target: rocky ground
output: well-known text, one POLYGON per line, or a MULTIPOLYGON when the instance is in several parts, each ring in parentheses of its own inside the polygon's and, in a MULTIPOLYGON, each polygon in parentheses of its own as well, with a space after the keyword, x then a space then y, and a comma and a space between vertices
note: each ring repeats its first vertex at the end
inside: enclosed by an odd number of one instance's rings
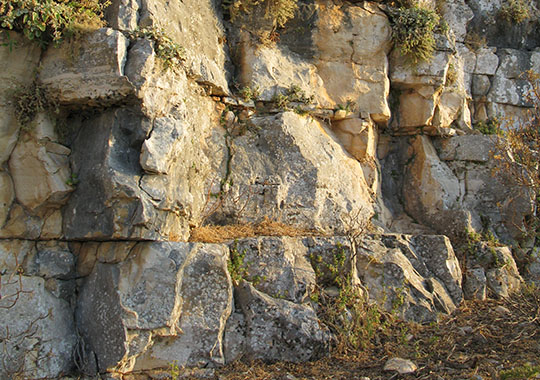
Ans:
POLYGON ((373 338, 358 350, 335 351, 328 357, 313 362, 297 364, 280 362, 271 364, 259 362, 236 362, 218 371, 213 378, 221 380, 231 380, 264 379, 268 380, 339 379, 377 380, 388 379, 477 379, 540 379, 540 291, 530 288, 519 294, 507 299, 482 301, 466 301, 451 315, 443 318, 440 323, 421 325, 394 320, 391 315, 385 315, 373 338), (383 370, 387 360, 398 357, 411 360, 418 367, 414 373, 405 374, 383 370))

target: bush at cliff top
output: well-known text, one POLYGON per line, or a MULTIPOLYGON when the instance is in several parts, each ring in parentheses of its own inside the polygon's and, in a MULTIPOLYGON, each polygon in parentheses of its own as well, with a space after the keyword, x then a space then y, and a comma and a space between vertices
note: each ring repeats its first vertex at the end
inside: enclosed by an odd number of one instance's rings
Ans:
POLYGON ((265 18, 272 20, 273 26, 276 27, 283 27, 287 21, 293 18, 295 13, 298 8, 298 0, 233 0, 228 7, 231 17, 232 22, 242 13, 250 14, 255 6, 260 6, 265 8, 265 18))
POLYGON ((26 38, 38 41, 43 47, 52 42, 61 42, 65 37, 81 31, 95 29, 103 26, 102 13, 108 2, 102 3, 98 0, 0 0, 0 27, 23 32, 26 38))
POLYGON ((436 12, 433 10, 415 5, 409 8, 401 7, 397 9, 390 10, 390 20, 392 27, 392 35, 395 46, 400 52, 405 57, 413 64, 429 60, 432 56, 435 49, 435 32, 439 24, 440 19, 436 12))

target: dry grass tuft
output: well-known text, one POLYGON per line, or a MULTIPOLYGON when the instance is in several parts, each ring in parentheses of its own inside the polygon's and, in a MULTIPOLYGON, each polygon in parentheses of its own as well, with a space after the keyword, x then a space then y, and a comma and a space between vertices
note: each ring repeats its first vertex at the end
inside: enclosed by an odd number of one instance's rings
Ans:
POLYGON ((255 224, 250 223, 242 224, 234 224, 221 226, 215 225, 196 227, 191 230, 191 235, 189 241, 194 242, 219 243, 236 239, 260 236, 288 236, 292 237, 305 236, 312 236, 318 234, 313 230, 309 230, 288 225, 266 218, 262 221, 255 224))

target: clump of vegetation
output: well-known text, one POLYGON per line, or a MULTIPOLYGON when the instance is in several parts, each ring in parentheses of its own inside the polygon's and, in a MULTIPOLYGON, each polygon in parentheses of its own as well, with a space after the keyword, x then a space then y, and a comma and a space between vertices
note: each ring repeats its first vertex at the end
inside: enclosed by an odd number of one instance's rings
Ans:
POLYGON ((275 95, 272 99, 276 106, 276 107, 284 110, 288 110, 290 103, 299 103, 308 104, 313 101, 313 96, 307 96, 303 90, 299 86, 295 85, 291 85, 284 93, 279 93, 275 95))
POLYGON ((227 267, 231 277, 232 282, 236 286, 249 275, 248 267, 245 262, 246 251, 238 251, 238 244, 236 240, 230 248, 230 255, 229 259, 227 263, 227 267))
POLYGON ((498 13, 499 17, 511 23, 521 23, 531 18, 531 12, 529 6, 525 0, 507 0, 501 8, 498 13))
POLYGON ((522 366, 517 367, 509 370, 505 370, 500 372, 499 376, 501 380, 509 380, 514 379, 518 380, 533 379, 537 379, 540 374, 540 365, 532 365, 527 363, 522 366))
POLYGON ((97 29, 105 25, 103 18, 103 11, 110 3, 98 0, 71 0, 67 1, 57 0, 0 0, 0 27, 22 32, 27 39, 39 42, 43 48, 52 42, 58 43, 70 36, 84 31, 97 29))
POLYGON ((476 130, 485 135, 493 135, 500 134, 501 128, 501 123, 498 118, 493 117, 485 121, 479 121, 475 122, 473 126, 476 130))
POLYGON ((154 43, 154 48, 157 57, 161 59, 167 69, 168 68, 178 66, 185 58, 185 49, 175 42, 165 33, 163 29, 155 27, 145 27, 147 28, 138 29, 130 33, 130 37, 133 39, 140 38, 148 39, 154 43))
POLYGON ((13 96, 15 109, 15 114, 19 123, 23 129, 28 129, 30 124, 39 113, 44 112, 51 114, 58 114, 59 112, 58 104, 50 97, 46 89, 35 82, 30 85, 30 86, 16 90, 13 96))
POLYGON ((415 64, 431 59, 436 45, 435 34, 442 23, 438 14, 434 10, 418 5, 413 5, 409 7, 390 8, 389 13, 392 30, 393 41, 400 54, 405 57, 410 63, 415 64))
POLYGON ((251 87, 253 86, 245 86, 240 90, 239 94, 242 99, 246 101, 256 100, 260 95, 260 88, 257 86, 251 87))
POLYGON ((367 348, 378 332, 385 329, 392 320, 393 316, 383 311, 377 304, 369 302, 366 297, 367 293, 361 285, 354 283, 351 267, 351 258, 347 252, 347 248, 338 243, 332 251, 332 259, 327 263, 320 255, 311 255, 310 260, 316 274, 318 286, 311 296, 311 300, 318 303, 319 315, 321 320, 336 336, 335 349, 342 354, 360 349, 367 348), (337 289, 337 294, 329 294, 326 289, 331 288, 337 289))
POLYGON ((465 44, 471 51, 476 52, 481 49, 487 47, 487 41, 485 36, 475 32, 471 32, 466 35, 465 40, 465 44))
POLYGON ((238 19, 241 14, 249 14, 253 11, 255 7, 265 7, 265 18, 272 21, 274 29, 278 27, 283 27, 289 20, 293 18, 298 8, 298 0, 233 0, 225 4, 230 13, 231 19, 233 22, 238 19))

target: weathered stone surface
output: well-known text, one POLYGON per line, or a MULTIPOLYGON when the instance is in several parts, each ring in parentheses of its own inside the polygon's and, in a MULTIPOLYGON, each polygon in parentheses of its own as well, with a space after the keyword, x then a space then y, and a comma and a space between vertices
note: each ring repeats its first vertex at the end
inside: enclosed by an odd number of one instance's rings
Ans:
POLYGON ((419 127, 423 127, 431 123, 433 118, 436 106, 439 96, 435 88, 429 87, 423 87, 420 92, 412 90, 401 93, 399 99, 399 113, 397 117, 399 129, 407 129, 419 127))
POLYGON ((35 254, 35 242, 28 240, 10 240, 0 239, 0 266, 3 271, 3 275, 9 276, 17 273, 19 269, 25 270, 25 260, 35 254))
POLYGON ((142 147, 140 160, 141 166, 147 172, 152 173, 167 174, 168 167, 171 163, 172 156, 175 152, 178 145, 180 145, 183 133, 183 129, 180 121, 170 118, 165 117, 155 119, 151 133, 149 138, 145 140, 142 147))
POLYGON ((530 261, 527 266, 527 270, 525 275, 527 279, 533 282, 537 285, 540 285, 540 247, 534 247, 529 254, 530 258, 530 261))
POLYGON ((406 175, 403 186, 403 196, 405 209, 411 216, 436 230, 446 234, 461 233, 464 229, 467 223, 455 213, 460 211, 459 202, 462 196, 459 181, 447 165, 438 158, 437 153, 429 138, 425 136, 417 136, 413 140, 409 150, 410 163, 406 168, 406 175))
POLYGON ((358 213, 361 220, 371 213, 371 202, 360 163, 345 153, 340 145, 331 137, 323 126, 315 120, 303 117, 291 112, 276 115, 251 119, 259 128, 257 133, 248 133, 233 140, 233 155, 230 165, 231 173, 227 181, 232 183, 223 206, 214 217, 216 220, 228 218, 249 221, 258 221, 265 217, 276 218, 290 225, 323 231, 344 231, 344 215, 358 213))
POLYGON ((464 42, 467 32, 467 23, 474 18, 474 13, 464 0, 453 0, 451 1, 445 1, 441 8, 442 13, 442 17, 447 23, 449 28, 453 33, 455 40, 460 42, 464 42))
POLYGON ((490 152, 494 149, 494 137, 482 135, 473 135, 469 136, 457 136, 436 141, 437 148, 439 149, 439 156, 442 161, 456 161, 487 162, 490 160, 491 156, 490 152))
POLYGON ((166 367, 175 360, 179 365, 202 366, 211 363, 224 363, 222 340, 226 321, 231 312, 232 296, 232 286, 227 269, 227 250, 226 246, 179 243, 154 243, 138 243, 132 250, 132 245, 116 244, 116 250, 131 250, 128 258, 125 262, 115 265, 98 263, 83 288, 79 299, 78 324, 85 332, 90 351, 97 356, 97 367, 93 371, 140 371, 166 367))
MULTIPOLYGON (((274 47, 254 47, 245 37, 242 45, 240 61, 240 78, 243 85, 259 87, 262 91, 261 99, 269 100, 276 94, 288 88, 293 84, 305 91, 308 96, 313 94, 315 103, 327 108, 333 108, 353 100, 358 110, 367 112, 377 123, 385 123, 391 114, 386 100, 389 90, 387 53, 390 47, 390 27, 387 17, 378 9, 370 3, 365 3, 360 6, 344 5, 315 5, 313 11, 317 16, 314 26, 309 33, 309 49, 304 49, 302 44, 307 42, 302 39, 297 39, 292 42, 285 38, 285 42, 274 47), (338 21, 347 18, 347 23, 338 21), (310 53, 315 48, 316 54, 310 53)), ((304 22, 313 22, 310 18, 304 22)))
MULTIPOLYGON (((35 210, 43 206, 54 207, 59 207, 65 203, 73 188, 66 183, 70 177, 69 157, 65 154, 61 154, 48 150, 45 142, 35 139, 31 134, 22 134, 10 158, 9 168, 12 175, 17 201, 30 210, 35 210)), ((69 149, 65 152, 69 154, 69 149)))
POLYGON ((113 0, 106 10, 105 17, 111 27, 122 31, 126 30, 133 31, 137 28, 138 18, 138 12, 141 7, 141 0, 113 0))
POLYGON ((286 300, 273 298, 256 290, 249 282, 244 282, 235 289, 235 298, 241 309, 246 321, 245 357, 252 359, 277 360, 285 360, 293 362, 301 362, 316 359, 327 349, 331 336, 328 331, 324 330, 319 323, 316 313, 310 306, 296 304, 286 300))
POLYGON ((411 238, 411 245, 418 257, 414 259, 410 257, 409 258, 417 270, 426 278, 429 274, 425 270, 420 262, 422 262, 426 269, 434 275, 446 288, 454 302, 458 305, 462 298, 462 274, 459 261, 455 255, 453 248, 449 239, 443 235, 418 235, 411 238), (417 259, 420 263, 414 263, 417 259))
POLYGON ((108 105, 124 101, 126 97, 134 92, 133 86, 124 74, 124 69, 129 41, 122 33, 108 28, 103 28, 91 33, 83 35, 80 40, 73 42, 74 45, 64 44, 60 47, 51 46, 46 52, 41 60, 40 81, 61 104, 93 105, 108 105))
POLYGON ((496 72, 499 65, 499 57, 495 54, 496 50, 495 48, 489 48, 485 47, 487 48, 482 48, 477 51, 476 56, 477 57, 474 72, 476 74, 495 75, 496 72))
POLYGON ((485 272, 483 268, 479 267, 477 268, 472 268, 468 269, 465 273, 464 280, 465 278, 463 289, 464 295, 466 299, 472 299, 485 300, 487 295, 487 281, 485 272))
POLYGON ((0 318, 3 322, 0 328, 1 345, 0 356, 0 375, 4 378, 20 377, 36 379, 55 378, 71 370, 72 362, 72 355, 76 340, 72 312, 67 302, 55 297, 44 288, 45 282, 42 278, 21 276, 19 283, 17 275, 9 280, 10 276, 2 276, 1 280, 2 284, 0 307, 0 318))
POLYGON ((13 92, 22 89, 31 84, 34 79, 34 72, 37 68, 39 61, 41 50, 38 45, 27 41, 21 34, 5 30, 0 37, 0 61, 3 62, 3 67, 0 73, 0 165, 3 165, 8 159, 17 141, 20 126, 15 116, 15 112, 12 100, 13 92))
POLYGON ((230 246, 230 250, 236 250, 237 254, 245 255, 243 261, 248 273, 248 278, 252 280, 256 289, 276 298, 282 298, 297 303, 305 302, 315 286, 315 273, 307 259, 307 249, 298 238, 280 237, 259 237, 261 238, 244 239, 230 246))
POLYGON ((392 235, 388 234, 380 237, 369 236, 362 241, 362 245, 357 253, 357 265, 358 275, 363 285, 369 289, 369 298, 381 304, 388 310, 392 310, 406 318, 417 321, 434 320, 436 311, 451 313, 462 300, 461 283, 461 271, 451 246, 447 238, 440 236, 426 236, 392 235))
POLYGON ((528 190, 515 185, 511 180, 505 179, 501 172, 492 172, 498 162, 492 158, 492 153, 496 147, 494 137, 488 136, 474 135, 476 136, 458 136, 447 139, 440 139, 436 143, 441 159, 445 161, 459 179, 461 192, 460 201, 460 207, 470 213, 471 221, 471 226, 479 231, 487 225, 501 238, 508 240, 517 239, 520 235, 520 230, 524 225, 524 220, 532 211, 531 195, 528 190))
POLYGON ((9 214, 9 210, 12 203, 15 197, 14 189, 12 180, 8 173, 4 172, 0 172, 0 226, 3 226, 6 221, 9 214))
MULTIPOLYGON (((472 274, 471 282, 472 280, 473 289, 480 288, 483 284, 485 286, 490 295, 497 297, 506 297, 519 290, 523 281, 520 275, 509 247, 501 246, 494 247, 488 243, 481 243, 474 245, 474 254, 468 256, 466 266, 472 270, 467 271, 467 275, 472 274), (486 277, 482 277, 478 268, 483 268, 486 277), (484 284, 481 283, 485 280, 484 284)), ((470 290, 472 289, 468 289, 468 296, 479 296, 470 290)), ((469 282, 468 278, 465 282, 469 282)))
POLYGON ((491 87, 491 83, 489 77, 485 75, 478 74, 473 76, 472 85, 472 89, 471 89, 473 97, 474 96, 486 96, 489 91, 491 87))
POLYGON ((191 71, 198 82, 211 86, 213 93, 224 95, 229 93, 226 67, 228 63, 228 55, 225 30, 220 14, 217 10, 218 5, 212 0, 187 0, 180 2, 169 2, 165 4, 159 0, 145 0, 140 12, 139 27, 151 26, 161 27, 170 38, 181 46, 185 51, 186 66, 191 71))
POLYGON ((421 62, 413 68, 405 63, 398 52, 393 52, 391 56, 391 65, 392 69, 390 73, 390 78, 392 85, 401 88, 409 88, 421 86, 432 86, 437 87, 443 85, 448 71, 451 57, 451 53, 447 51, 436 51, 432 59, 428 61, 421 62))
POLYGON ((463 120, 468 119, 468 125, 470 128, 470 112, 467 105, 467 102, 463 94, 458 91, 451 89, 450 90, 444 89, 441 94, 439 103, 437 106, 433 119, 433 125, 438 128, 443 129, 449 128, 458 118, 460 112, 468 113, 463 120))
POLYGON ((368 160, 373 160, 375 157, 377 142, 377 134, 376 127, 369 121, 358 118, 343 119, 345 120, 336 121, 332 123, 332 129, 347 151, 357 159, 362 162, 368 160))

